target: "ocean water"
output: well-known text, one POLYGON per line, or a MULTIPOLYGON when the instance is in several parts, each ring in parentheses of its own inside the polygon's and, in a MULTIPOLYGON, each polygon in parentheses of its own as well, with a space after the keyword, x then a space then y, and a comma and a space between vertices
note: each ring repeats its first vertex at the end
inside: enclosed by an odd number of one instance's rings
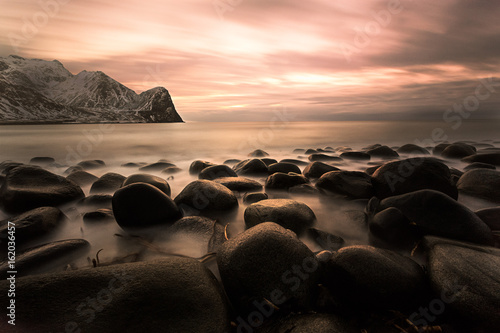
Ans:
MULTIPOLYGON (((0 126, 0 161, 10 160, 27 163, 34 156, 54 156, 58 165, 50 167, 49 170, 62 175, 67 168, 83 160, 103 159, 107 167, 90 172, 98 176, 111 171, 126 176, 141 172, 134 168, 125 168, 120 165, 129 162, 141 162, 152 163, 164 158, 184 170, 169 180, 173 198, 190 182, 197 178, 188 173, 190 162, 199 159, 221 164, 228 159, 245 159, 250 152, 256 149, 263 149, 274 159, 295 158, 307 161, 307 157, 292 152, 296 148, 350 147, 355 150, 377 143, 395 147, 408 143, 431 147, 443 141, 468 141, 500 147, 500 121, 465 121, 455 129, 443 122, 290 122, 285 118, 278 117, 268 122, 215 123, 121 124, 21 125, 0 126)), ((82 220, 83 209, 74 206, 62 207, 69 220, 59 231, 30 245, 68 238, 83 238, 91 242, 93 254, 101 249, 100 261, 109 261, 138 252, 145 245, 128 236, 116 223, 101 225, 85 225, 82 220)), ((307 203, 317 215, 317 227, 344 238, 347 245, 370 243, 366 226, 352 220, 352 211, 363 211, 365 203, 314 196, 291 196, 283 192, 270 197, 288 197, 307 203)), ((183 238, 174 240, 150 239, 155 248, 162 251, 149 251, 147 258, 158 256, 167 252, 199 257, 206 253, 206 245, 196 240, 183 238)), ((244 230, 244 206, 240 199, 240 207, 237 214, 229 221, 228 232, 233 236, 244 230)), ((337 164, 342 170, 363 170, 379 161, 373 160, 368 163, 347 161, 337 164)), ((486 208, 492 204, 461 196, 460 200, 472 209, 486 208)), ((446 161, 449 166, 462 169, 466 165, 459 161, 446 161)), ((314 251, 319 250, 318 246, 308 240, 304 240, 314 251)), ((10 217, 5 213, 0 211, 0 220, 10 217)), ((82 259, 77 265, 84 266, 89 264, 82 259)), ((266 178, 254 178, 264 184, 266 178)), ((90 185, 82 190, 88 195, 90 185)))

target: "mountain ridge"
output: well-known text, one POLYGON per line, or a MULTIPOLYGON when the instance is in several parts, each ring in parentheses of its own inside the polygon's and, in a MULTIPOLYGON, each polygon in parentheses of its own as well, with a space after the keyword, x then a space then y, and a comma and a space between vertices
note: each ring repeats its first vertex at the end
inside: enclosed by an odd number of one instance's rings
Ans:
POLYGON ((151 122, 184 122, 176 110, 168 90, 163 87, 155 87, 139 94, 107 75, 101 71, 88 71, 84 70, 77 74, 73 74, 66 69, 62 63, 57 60, 49 61, 38 59, 28 59, 15 55, 0 58, 0 123, 26 123, 49 122, 77 123, 116 122, 136 123, 151 122))

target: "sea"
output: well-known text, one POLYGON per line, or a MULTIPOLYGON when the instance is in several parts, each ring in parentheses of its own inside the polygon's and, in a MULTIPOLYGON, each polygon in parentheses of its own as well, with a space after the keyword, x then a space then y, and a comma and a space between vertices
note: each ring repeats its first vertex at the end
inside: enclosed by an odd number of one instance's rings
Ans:
MULTIPOLYGON (((267 122, 205 122, 130 124, 65 124, 43 125, 0 125, 0 162, 8 160, 28 163, 32 157, 47 156, 55 158, 56 164, 47 169, 62 176, 67 168, 83 160, 99 159, 105 161, 106 168, 90 171, 97 176, 110 172, 116 172, 126 176, 140 172, 135 168, 126 168, 121 165, 131 162, 153 163, 162 160, 170 161, 183 170, 168 180, 174 197, 190 182, 197 178, 188 172, 190 164, 195 160, 204 160, 220 164, 229 159, 247 159, 249 153, 257 149, 265 150, 270 157, 279 160, 289 158, 307 161, 307 156, 294 153, 294 149, 351 147, 355 151, 376 143, 396 148, 409 142, 432 149, 437 143, 462 141, 474 143, 478 148, 491 146, 500 147, 500 120, 465 120, 461 123, 449 124, 442 121, 389 121, 295 122, 277 117, 267 122)), ((119 257, 124 257, 138 250, 143 244, 133 239, 115 223, 100 225, 89 225, 82 222, 82 211, 72 206, 62 207, 69 220, 57 233, 36 241, 40 243, 71 238, 84 238, 92 244, 92 254, 102 249, 100 256, 101 261, 112 261, 119 257)), ((328 199, 316 196, 291 196, 285 193, 271 195, 271 197, 287 197, 304 202, 309 205, 316 215, 318 228, 344 238, 347 245, 370 244, 366 226, 353 221, 351 211, 363 211, 365 202, 328 199)), ((178 239, 173 241, 150 240, 159 251, 149 254, 153 257, 168 253, 200 257, 206 253, 207 245, 191 239, 178 239)), ((226 221, 228 236, 233 237, 245 229, 243 215, 245 207, 240 198, 240 208, 232 221, 226 221)), ((375 160, 368 162, 342 162, 337 166, 344 170, 363 170, 380 162, 375 160)), ((459 200, 474 210, 487 207, 492 204, 475 199, 461 196, 459 200)), ((465 164, 458 161, 446 161, 449 166, 462 170, 465 164)), ((318 245, 308 240, 304 240, 313 251, 321 250, 318 245)), ((0 210, 0 220, 9 219, 9 215, 0 210)), ((77 265, 89 265, 83 259, 77 265)), ((82 189, 88 195, 90 186, 82 189)), ((255 178, 264 184, 265 178, 255 178)), ((167 177, 158 173, 152 173, 159 176, 167 177)))

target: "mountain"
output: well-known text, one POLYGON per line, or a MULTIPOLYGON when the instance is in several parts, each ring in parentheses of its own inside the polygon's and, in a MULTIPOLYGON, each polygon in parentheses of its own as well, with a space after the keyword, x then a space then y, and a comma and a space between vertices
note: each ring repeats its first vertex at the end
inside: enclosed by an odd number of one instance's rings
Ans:
POLYGON ((176 111, 171 97, 168 91, 162 87, 157 87, 138 94, 100 71, 83 71, 74 76, 58 60, 50 61, 35 59, 27 59, 14 55, 6 57, 0 57, 0 123, 41 122, 86 123, 105 122, 182 122, 181 118, 176 111))

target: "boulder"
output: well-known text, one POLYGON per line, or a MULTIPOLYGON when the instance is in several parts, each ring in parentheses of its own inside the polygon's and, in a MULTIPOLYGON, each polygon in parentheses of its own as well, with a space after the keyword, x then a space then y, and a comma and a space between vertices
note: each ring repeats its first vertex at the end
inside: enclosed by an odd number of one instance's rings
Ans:
POLYGON ((394 150, 387 146, 380 146, 378 147, 367 151, 365 152, 373 158, 392 159, 399 158, 399 154, 394 150))
POLYGON ((13 213, 21 213, 38 207, 49 206, 58 206, 83 198, 84 194, 81 188, 76 184, 68 180, 61 176, 56 175, 39 167, 23 165, 10 170, 0 190, 0 202, 6 212, 13 213))
POLYGON ((486 163, 497 166, 500 166, 500 153, 479 153, 479 154, 468 156, 462 159, 462 161, 469 163, 477 162, 486 163))
POLYGON ((465 206, 459 203, 441 192, 432 190, 421 190, 387 198, 381 201, 379 206, 375 211, 380 211, 392 207, 399 209, 411 222, 415 224, 422 233, 480 244, 493 245, 493 236, 488 226, 475 214, 465 206))
POLYGON ((339 156, 343 159, 352 160, 363 161, 367 161, 371 159, 371 156, 368 154, 364 152, 350 151, 346 151, 348 152, 344 152, 339 156))
POLYGON ((354 171, 332 171, 324 174, 319 178, 315 186, 321 191, 328 194, 333 194, 343 196, 354 199, 370 199, 374 194, 374 192, 370 176, 364 172, 354 171))
POLYGON ((275 159, 269 158, 261 158, 261 159, 266 165, 268 167, 272 164, 278 163, 279 162, 275 159))
POLYGON ((500 207, 493 207, 495 208, 490 208, 482 209, 478 211, 475 212, 478 217, 489 226, 491 230, 496 231, 500 231, 500 207))
POLYGON ((337 251, 344 246, 345 242, 343 238, 315 228, 309 228, 306 233, 307 237, 319 246, 321 247, 321 249, 334 252, 337 251))
POLYGON ((217 262, 221 278, 227 293, 233 304, 238 308, 253 308, 255 303, 246 304, 252 300, 260 303, 265 298, 280 308, 284 303, 297 303, 301 304, 308 303, 316 284, 319 263, 314 255, 308 247, 298 239, 294 233, 274 223, 266 222, 249 229, 224 243, 217 254, 217 262), (301 274, 302 280, 298 278, 297 274, 301 274))
POLYGON ((113 196, 112 203, 113 213, 118 224, 124 229, 146 227, 157 225, 167 225, 172 224, 183 216, 181 211, 170 197, 156 187, 152 185, 144 183, 134 183, 118 189, 113 196))
POLYGON ((474 169, 487 169, 496 170, 496 168, 494 165, 486 163, 476 162, 474 162, 464 167, 464 171, 468 171, 474 169))
POLYGON ((398 209, 393 206, 375 214, 369 222, 369 228, 371 233, 379 239, 391 245, 398 247, 408 247, 413 248, 415 242, 419 239, 419 235, 414 225, 412 225, 410 220, 398 209))
POLYGON ((257 149, 247 155, 250 157, 265 157, 270 155, 266 152, 260 149, 257 149))
POLYGON ((329 162, 337 161, 341 161, 344 160, 340 157, 327 155, 325 154, 316 153, 314 154, 309 155, 308 159, 312 162, 318 161, 329 162))
POLYGON ((235 176, 237 177, 227 177, 214 179, 214 183, 215 182, 224 186, 228 188, 232 191, 243 192, 258 190, 262 189, 262 184, 257 181, 248 178, 235 176))
POLYGON ((267 175, 268 175, 268 168, 267 166, 262 160, 258 159, 252 159, 248 160, 245 160, 235 165, 233 168, 238 175, 260 176, 267 175))
POLYGON ((93 183, 90 189, 90 194, 113 194, 116 190, 120 188, 126 177, 116 173, 106 173, 93 183))
POLYGON ((29 164, 43 166, 47 166, 53 163, 55 163, 55 159, 51 157, 34 157, 30 160, 29 164))
POLYGON ((171 190, 170 186, 166 180, 160 177, 148 174, 133 174, 124 179, 121 185, 121 187, 136 183, 146 183, 156 187, 164 193, 169 196, 171 195, 171 190))
POLYGON ((294 164, 298 166, 307 166, 309 164, 308 162, 296 159, 283 159, 279 162, 282 163, 289 163, 294 164))
POLYGON ((238 176, 235 171, 228 166, 226 165, 213 165, 215 166, 210 166, 204 169, 199 173, 198 178, 201 179, 214 180, 218 178, 237 177, 239 177, 238 176))
POLYGON ((106 166, 105 162, 101 160, 86 160, 78 163, 77 166, 81 167, 84 170, 93 170, 102 168, 106 166))
POLYGON ((307 178, 311 179, 312 178, 319 178, 324 174, 331 171, 337 171, 341 170, 339 169, 338 168, 322 162, 317 161, 311 163, 307 165, 303 172, 303 175, 307 178))
POLYGON ((197 175, 204 169, 210 166, 216 165, 210 162, 198 160, 196 160, 192 162, 189 169, 189 173, 192 175, 197 175))
POLYGON ((446 158, 455 159, 459 159, 472 155, 476 153, 476 148, 470 145, 465 144, 461 143, 455 143, 450 145, 449 145, 441 152, 441 156, 446 158))
POLYGON ((430 189, 440 191, 455 199, 459 196, 455 185, 452 182, 450 169, 443 163, 433 158, 410 158, 402 160, 390 162, 383 165, 374 172, 372 176, 372 181, 375 191, 375 195, 381 199, 423 189, 430 189))
POLYGON ((264 200, 268 199, 268 195, 266 193, 262 193, 258 192, 260 193, 248 193, 244 195, 243 199, 243 203, 247 205, 248 205, 264 200))
POLYGON ((289 229, 300 235, 304 233, 306 229, 313 226, 316 221, 316 217, 313 211, 304 203, 288 199, 269 199, 265 200, 262 200, 247 207, 244 213, 244 218, 246 227, 249 228, 265 222, 274 222, 285 228, 289 229))
POLYGON ((167 175, 171 175, 176 174, 183 171, 181 168, 172 166, 173 167, 168 167, 162 170, 161 173, 167 175))
POLYGON ((266 190, 287 190, 291 187, 299 185, 308 183, 309 181, 303 175, 294 173, 285 174, 285 173, 278 172, 270 175, 266 180, 265 186, 266 190))
POLYGON ((285 173, 287 173, 286 174, 291 172, 300 174, 301 173, 300 168, 296 165, 292 163, 282 162, 278 163, 275 163, 268 166, 269 174, 273 174, 278 172, 285 173))
POLYGON ((452 144, 446 143, 441 143, 437 145, 432 149, 432 154, 435 155, 441 155, 442 151, 452 144))
POLYGON ((457 183, 457 187, 460 192, 463 193, 491 201, 491 202, 500 203, 500 171, 484 169, 475 169, 468 171, 461 176, 457 183))
POLYGON ((232 211, 238 207, 238 200, 231 190, 224 186, 216 182, 208 180, 198 180, 190 183, 182 190, 174 200, 177 205, 188 215, 208 214, 209 217, 213 213, 225 212, 232 211))
POLYGON ((175 164, 168 162, 160 162, 162 161, 146 165, 139 168, 140 171, 147 172, 158 172, 163 170, 169 167, 175 167, 175 164))
POLYGON ((405 144, 397 149, 397 152, 403 154, 407 154, 424 155, 428 155, 430 154, 428 150, 424 148, 414 144, 405 144))
MULTIPOLYGON (((16 280, 16 304, 25 304, 16 309, 16 326, 7 325, 7 320, 0 321, 0 329, 5 332, 99 332, 103 333, 120 332, 195 332, 226 333, 230 331, 229 308, 223 291, 212 273, 199 262, 193 259, 171 256, 160 260, 116 265, 39 276, 27 277, 16 280), (51 300, 49 307, 47 300, 51 300)), ((0 281, 1 290, 8 290, 8 281, 0 281)), ((2 293, 0 299, 5 305, 8 301, 7 293, 2 293)))
POLYGON ((76 170, 72 172, 65 178, 68 180, 72 181, 81 187, 89 185, 93 183, 99 179, 99 178, 92 174, 86 171, 82 170, 76 170))

